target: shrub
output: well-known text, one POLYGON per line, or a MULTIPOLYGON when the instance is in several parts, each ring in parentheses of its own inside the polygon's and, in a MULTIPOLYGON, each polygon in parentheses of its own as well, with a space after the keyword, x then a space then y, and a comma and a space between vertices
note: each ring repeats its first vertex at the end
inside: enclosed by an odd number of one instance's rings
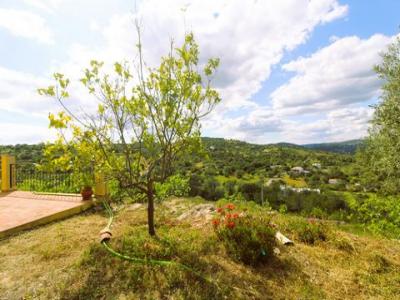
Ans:
POLYGON ((318 218, 322 219, 326 217, 326 213, 320 208, 318 207, 314 207, 309 214, 310 217, 318 218))
POLYGON ((164 183, 156 183, 155 188, 157 197, 162 200, 170 196, 175 196, 179 197, 186 196, 189 194, 190 187, 189 184, 189 178, 186 178, 181 175, 175 175, 168 178, 167 179, 164 183))
POLYGON ((346 193, 347 202, 352 210, 354 218, 361 223, 367 224, 369 229, 374 232, 398 238, 400 237, 400 202, 398 197, 390 196, 387 197, 374 194, 362 195, 346 193))
POLYGON ((191 196, 196 196, 201 195, 204 178, 201 175, 194 173, 190 175, 189 184, 190 189, 189 194, 191 196))
POLYGON ((295 237, 300 241, 307 244, 314 244, 319 241, 326 241, 328 237, 328 229, 326 225, 320 222, 318 222, 312 219, 307 220, 295 221, 290 224, 291 229, 294 233, 295 237))
POLYGON ((287 213, 287 208, 286 204, 281 204, 279 207, 279 213, 283 214, 287 213))
POLYGON ((236 177, 240 179, 241 178, 243 177, 244 173, 244 171, 242 170, 237 170, 236 173, 236 177))
POLYGON ((208 200, 216 201, 224 196, 224 191, 220 184, 215 178, 211 177, 206 180, 203 185, 202 190, 200 195, 204 198, 208 200))
POLYGON ((248 202, 249 201, 254 201, 259 202, 260 200, 260 194, 261 188, 259 184, 253 183, 247 183, 247 182, 240 185, 239 190, 248 202))
POLYGON ((224 207, 217 208, 217 215, 212 221, 218 238, 223 244, 228 254, 235 260, 254 266, 266 261, 273 256, 273 249, 276 244, 275 237, 275 231, 270 224, 270 220, 263 216, 252 216, 238 211, 233 204, 228 204, 224 207))
POLYGON ((112 201, 121 201, 127 198, 130 198, 131 194, 130 196, 125 189, 121 187, 118 181, 114 179, 107 181, 107 189, 109 197, 112 201))
POLYGON ((224 184, 225 192, 227 196, 231 196, 231 195, 235 194, 236 190, 236 180, 227 180, 224 184))

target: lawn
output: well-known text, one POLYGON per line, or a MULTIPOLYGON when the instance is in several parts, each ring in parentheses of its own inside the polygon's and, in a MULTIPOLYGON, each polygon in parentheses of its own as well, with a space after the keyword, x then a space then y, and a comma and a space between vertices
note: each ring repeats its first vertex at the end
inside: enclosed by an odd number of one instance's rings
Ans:
MULTIPOLYGON (((173 199, 157 206, 157 225, 158 239, 150 238, 147 234, 145 209, 142 205, 118 206, 116 211, 111 246, 124 254, 144 258, 156 258, 180 262, 190 267, 213 282, 206 281, 193 273, 175 266, 162 267, 136 264, 113 257, 99 244, 98 233, 107 224, 107 217, 103 210, 95 210, 0 241, 0 293, 4 299, 373 299, 396 299, 400 294, 400 242, 369 234, 359 235, 348 231, 347 226, 330 225, 330 238, 312 245, 300 242, 296 237, 296 229, 292 224, 301 221, 301 217, 276 214, 271 219, 285 235, 294 240, 295 246, 280 246, 280 254, 265 264, 257 267, 250 267, 231 259, 216 237, 208 214, 199 215, 200 208, 216 204, 196 199, 173 199)), ((253 204, 238 204, 249 212, 268 213, 266 209, 253 204)))

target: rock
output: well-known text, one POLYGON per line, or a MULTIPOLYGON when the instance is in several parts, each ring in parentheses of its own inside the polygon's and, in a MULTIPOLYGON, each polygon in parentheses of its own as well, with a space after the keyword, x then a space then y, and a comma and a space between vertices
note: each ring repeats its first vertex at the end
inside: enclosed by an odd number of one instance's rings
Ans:
POLYGON ((189 218, 192 220, 196 219, 200 219, 211 220, 212 216, 212 214, 215 210, 215 209, 214 205, 210 204, 201 204, 193 207, 186 212, 180 215, 177 219, 177 220, 182 221, 189 218))

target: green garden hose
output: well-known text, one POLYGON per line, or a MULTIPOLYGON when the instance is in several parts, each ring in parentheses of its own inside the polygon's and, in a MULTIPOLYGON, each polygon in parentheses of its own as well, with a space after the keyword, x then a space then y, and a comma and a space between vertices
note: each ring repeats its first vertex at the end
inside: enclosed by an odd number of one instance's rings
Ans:
POLYGON ((209 278, 207 278, 200 274, 200 273, 185 265, 177 262, 164 260, 144 259, 128 256, 120 253, 111 248, 108 242, 111 237, 111 231, 110 229, 114 218, 112 210, 110 206, 107 201, 103 201, 104 206, 107 211, 109 215, 108 224, 101 232, 106 234, 104 238, 103 235, 101 239, 101 243, 106 250, 114 256, 118 258, 140 264, 146 264, 164 266, 173 266, 173 265, 190 272, 194 274, 198 277, 206 281, 207 282, 217 286, 215 282, 214 282, 209 278))

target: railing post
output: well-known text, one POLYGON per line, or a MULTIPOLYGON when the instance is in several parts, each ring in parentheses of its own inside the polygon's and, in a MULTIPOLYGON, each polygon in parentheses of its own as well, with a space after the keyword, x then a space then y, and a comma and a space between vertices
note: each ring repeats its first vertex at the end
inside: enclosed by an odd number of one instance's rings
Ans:
POLYGON ((107 194, 107 188, 105 180, 104 175, 100 173, 96 173, 95 176, 95 189, 94 193, 96 198, 102 198, 106 196, 107 194))
POLYGON ((1 191, 3 192, 7 192, 16 189, 16 170, 15 165, 16 161, 14 156, 11 156, 7 154, 2 154, 1 157, 2 174, 1 175, 1 191))

